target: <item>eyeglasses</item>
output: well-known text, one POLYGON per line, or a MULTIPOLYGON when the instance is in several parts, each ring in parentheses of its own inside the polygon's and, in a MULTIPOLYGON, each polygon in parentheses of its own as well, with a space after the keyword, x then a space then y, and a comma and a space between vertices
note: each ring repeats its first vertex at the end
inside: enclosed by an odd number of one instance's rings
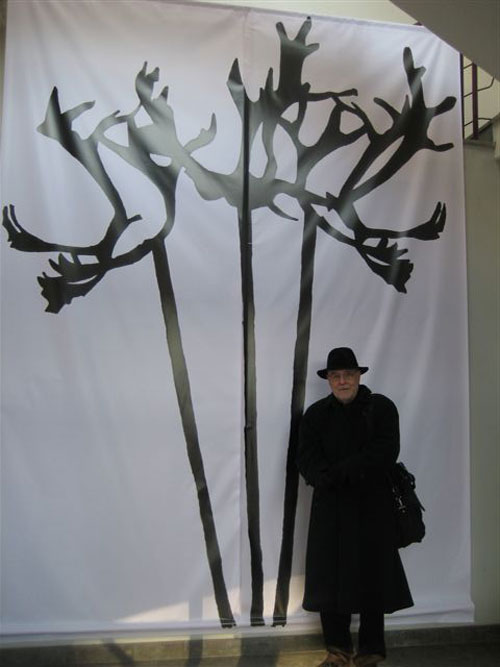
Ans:
POLYGON ((343 379, 345 381, 351 381, 355 379, 359 373, 359 370, 353 370, 329 371, 327 375, 328 379, 335 383, 339 382, 343 379))

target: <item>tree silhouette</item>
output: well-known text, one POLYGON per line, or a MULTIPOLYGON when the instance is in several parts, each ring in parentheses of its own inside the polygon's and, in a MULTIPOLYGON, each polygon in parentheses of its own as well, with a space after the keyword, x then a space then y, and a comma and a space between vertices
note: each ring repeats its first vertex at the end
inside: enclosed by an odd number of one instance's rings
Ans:
POLYGON ((182 170, 191 178, 200 196, 207 201, 222 198, 238 211, 244 336, 245 453, 247 506, 252 586, 251 621, 253 625, 263 624, 263 586, 257 444, 255 317, 252 259, 252 210, 264 207, 282 217, 293 220, 276 202, 279 195, 288 195, 298 203, 303 213, 300 284, 286 472, 282 539, 274 613, 274 625, 286 624, 299 476, 294 463, 299 421, 303 412, 311 321, 315 247, 318 230, 355 249, 371 271, 402 293, 414 267, 397 240, 413 238, 423 241, 437 239, 445 226, 446 205, 438 201, 430 218, 402 231, 369 227, 358 217, 356 202, 388 181, 420 150, 447 151, 452 143, 436 145, 427 134, 433 118, 450 110, 457 100, 449 96, 436 106, 426 107, 422 81, 426 68, 415 66, 410 48, 404 48, 403 61, 409 92, 400 111, 379 97, 374 100, 387 114, 391 125, 379 133, 363 110, 354 100, 358 90, 315 92, 301 79, 304 60, 320 46, 305 43, 312 24, 308 18, 292 40, 281 22, 276 27, 280 42, 279 84, 275 87, 271 68, 256 100, 249 99, 237 59, 233 63, 227 85, 241 118, 240 152, 237 165, 232 174, 221 174, 206 168, 193 157, 194 151, 211 143, 218 129, 214 114, 209 127, 184 145, 178 138, 173 110, 168 103, 168 88, 153 96, 160 71, 143 66, 134 83, 139 105, 129 114, 113 113, 102 120, 86 140, 71 128, 74 120, 94 105, 91 101, 62 112, 56 87, 52 92, 40 133, 59 142, 91 175, 112 204, 114 214, 102 239, 94 246, 69 246, 42 240, 20 226, 13 204, 3 208, 3 222, 13 249, 31 252, 59 252, 58 259, 48 261, 55 274, 38 277, 49 312, 56 313, 76 297, 88 294, 108 271, 135 263, 151 252, 161 299, 169 352, 190 465, 195 480, 210 569, 221 625, 234 625, 223 576, 222 564, 200 448, 165 241, 175 222, 177 181, 182 170), (113 256, 115 245, 131 223, 141 219, 140 214, 128 218, 122 200, 99 157, 98 146, 102 144, 145 175, 160 190, 165 209, 165 223, 156 236, 119 255, 113 256), (313 168, 340 149, 363 139, 367 145, 338 192, 321 195, 308 189, 307 180, 313 168), (312 146, 301 142, 300 135, 308 105, 328 100, 334 104, 321 136, 312 146), (294 182, 277 178, 276 131, 285 131, 297 152, 297 172, 294 182), (260 176, 250 173, 250 157, 260 131, 265 152, 265 168, 260 176), (105 133, 121 123, 127 127, 128 145, 118 144, 105 133), (345 116, 355 121, 356 128, 346 133, 340 128, 345 116), (146 111, 151 123, 140 126, 136 123, 139 111, 146 111), (334 211, 346 229, 332 223, 324 212, 334 211), (156 156, 164 156, 169 165, 160 165, 156 156), (367 176, 375 162, 378 168, 367 176), (297 110, 292 120, 288 111, 297 110))
POLYGON ((83 165, 99 185, 113 207, 114 215, 103 238, 95 245, 85 247, 69 246, 43 241, 24 230, 17 220, 14 206, 4 207, 3 223, 7 230, 12 248, 28 251, 69 253, 71 260, 59 253, 57 261, 49 260, 50 267, 59 275, 50 277, 44 273, 38 280, 48 304, 46 310, 55 314, 76 297, 86 295, 110 270, 137 262, 148 253, 152 254, 160 297, 177 398, 186 444, 188 457, 196 487, 209 564, 220 621, 223 627, 233 627, 235 623, 228 597, 223 573, 222 562, 200 447, 188 374, 183 348, 176 304, 165 241, 175 222, 175 191, 182 164, 178 154, 189 160, 191 152, 211 141, 212 133, 202 131, 197 138, 182 146, 177 138, 173 112, 167 101, 168 92, 165 88, 157 99, 152 98, 153 87, 159 76, 158 69, 148 74, 145 64, 136 77, 135 88, 140 103, 134 111, 124 116, 115 112, 100 122, 87 139, 83 140, 72 128, 73 120, 93 106, 93 102, 84 103, 62 113, 58 93, 55 88, 50 98, 45 119, 38 129, 42 134, 55 140, 83 165), (161 193, 165 208, 165 223, 156 236, 147 240, 128 252, 113 257, 113 250, 121 236, 131 223, 141 219, 140 215, 127 217, 122 199, 109 177, 99 155, 99 144, 105 145, 147 176, 161 193), (112 126, 123 123, 127 125, 129 146, 122 146, 108 139, 105 134, 112 126), (141 109, 147 112, 152 122, 149 126, 138 127, 136 117, 141 109), (162 155, 171 161, 167 166, 159 166, 151 155, 162 155), (84 256, 93 258, 91 262, 81 263, 84 256))

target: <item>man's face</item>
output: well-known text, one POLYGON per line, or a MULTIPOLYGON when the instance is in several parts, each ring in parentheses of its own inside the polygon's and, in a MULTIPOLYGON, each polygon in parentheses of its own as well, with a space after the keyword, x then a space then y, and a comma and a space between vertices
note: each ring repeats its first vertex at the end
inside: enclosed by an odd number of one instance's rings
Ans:
POLYGON ((328 371, 327 377, 331 390, 338 401, 344 404, 350 403, 356 396, 358 391, 360 380, 361 371, 354 369, 345 369, 343 370, 338 370, 328 371))

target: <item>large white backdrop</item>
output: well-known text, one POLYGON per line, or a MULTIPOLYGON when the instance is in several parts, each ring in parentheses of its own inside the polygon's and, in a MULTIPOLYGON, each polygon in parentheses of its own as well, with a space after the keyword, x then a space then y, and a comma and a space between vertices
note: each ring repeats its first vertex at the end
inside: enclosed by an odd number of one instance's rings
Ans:
MULTIPOLYGON (((372 390, 390 395, 401 411, 402 459, 416 475, 428 531, 425 541, 402 552, 416 607, 393 616, 394 622, 470 621, 467 316, 461 134, 457 53, 423 28, 238 9, 144 0, 97 1, 17 0, 8 4, 2 152, 2 466, 1 603, 3 633, 51 632, 138 628, 172 628, 250 624, 250 616, 272 624, 280 557, 286 479, 293 497, 293 472, 286 473, 292 394, 295 414, 328 391, 316 374, 331 347, 350 344, 370 371, 364 378, 372 390)), ((310 492, 300 481, 287 612, 289 623, 317 622, 300 608, 310 492)))

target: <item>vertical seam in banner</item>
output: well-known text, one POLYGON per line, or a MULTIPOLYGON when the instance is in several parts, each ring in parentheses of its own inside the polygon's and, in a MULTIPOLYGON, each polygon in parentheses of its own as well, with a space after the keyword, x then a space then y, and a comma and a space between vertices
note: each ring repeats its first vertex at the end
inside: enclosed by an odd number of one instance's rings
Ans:
POLYGON ((252 262, 252 227, 250 211, 250 176, 249 172, 250 156, 250 104, 244 85, 242 85, 242 142, 243 160, 242 205, 239 217, 243 320, 244 386, 245 420, 244 426, 245 472, 247 507, 248 534, 250 549, 251 582, 252 594, 250 616, 251 625, 264 625, 263 614, 263 580, 262 557, 260 538, 260 513, 257 440, 256 352, 255 339, 255 310, 252 262))

